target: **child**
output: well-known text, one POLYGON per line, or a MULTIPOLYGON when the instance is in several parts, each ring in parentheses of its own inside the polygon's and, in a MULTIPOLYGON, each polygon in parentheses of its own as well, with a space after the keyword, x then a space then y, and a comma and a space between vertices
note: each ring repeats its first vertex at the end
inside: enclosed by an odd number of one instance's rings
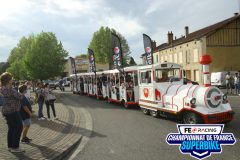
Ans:
MULTIPOLYGON (((21 142, 29 144, 32 139, 29 139, 27 136, 27 134, 31 124, 32 110, 31 104, 30 103, 27 97, 25 96, 24 97, 21 102, 21 107, 20 112, 22 119, 23 125, 22 138, 21 142)), ((28 92, 27 91, 27 85, 23 85, 19 87, 19 92, 25 95, 28 92)))

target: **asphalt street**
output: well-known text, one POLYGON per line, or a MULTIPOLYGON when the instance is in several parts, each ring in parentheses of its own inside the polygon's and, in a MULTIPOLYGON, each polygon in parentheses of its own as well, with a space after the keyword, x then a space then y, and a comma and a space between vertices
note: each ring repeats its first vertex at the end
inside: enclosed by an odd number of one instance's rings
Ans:
MULTIPOLYGON (((84 147, 81 152, 77 155, 75 159, 86 160, 160 160, 195 159, 187 155, 181 154, 178 146, 169 146, 165 141, 167 134, 177 132, 176 124, 181 122, 173 119, 155 118, 143 114, 138 108, 126 109, 119 105, 115 104, 110 104, 102 100, 97 100, 93 98, 85 96, 75 95, 70 92, 64 92, 62 93, 63 100, 70 105, 76 107, 83 108, 90 113, 93 122, 93 130, 89 138, 88 142, 84 147)), ((239 140, 240 136, 240 96, 230 96, 229 99, 234 111, 236 112, 234 120, 225 126, 224 132, 229 132, 234 134, 238 142, 233 146, 223 146, 222 154, 216 154, 207 159, 216 159, 223 160, 227 159, 232 160, 239 160, 240 156, 239 152, 240 148, 239 140)))

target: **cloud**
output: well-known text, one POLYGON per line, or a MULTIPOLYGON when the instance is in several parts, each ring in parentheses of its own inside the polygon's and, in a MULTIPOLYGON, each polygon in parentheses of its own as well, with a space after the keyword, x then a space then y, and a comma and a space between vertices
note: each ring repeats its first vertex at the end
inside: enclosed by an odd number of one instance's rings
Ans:
POLYGON ((133 19, 129 19, 128 17, 120 16, 114 15, 116 16, 112 16, 105 18, 101 23, 100 21, 100 25, 107 26, 108 26, 115 29, 119 32, 126 36, 130 37, 135 36, 144 32, 145 30, 145 29, 138 21, 133 19))
MULTIPOLYGON (((209 0, 194 2, 191 0, 171 0, 173 1, 154 0, 150 1, 146 0, 138 1, 140 0, 125 0, 121 1, 103 0, 23 0, 19 1, 13 0, 0 0, 0 45, 1 61, 3 56, 9 54, 12 48, 15 47, 19 39, 23 36, 27 36, 32 33, 36 34, 42 31, 48 31, 56 33, 58 39, 62 41, 64 46, 69 52, 71 56, 86 52, 91 39, 94 32, 98 30, 102 26, 107 26, 115 29, 125 37, 129 44, 133 57, 138 58, 135 60, 140 61, 139 57, 143 50, 142 33, 148 34, 152 39, 156 41, 158 45, 167 41, 167 32, 172 31, 178 37, 184 33, 184 27, 188 25, 191 32, 230 17, 234 12, 238 11, 237 0, 233 1, 219 0, 209 0)), ((8 59, 5 56, 4 60, 8 59)))

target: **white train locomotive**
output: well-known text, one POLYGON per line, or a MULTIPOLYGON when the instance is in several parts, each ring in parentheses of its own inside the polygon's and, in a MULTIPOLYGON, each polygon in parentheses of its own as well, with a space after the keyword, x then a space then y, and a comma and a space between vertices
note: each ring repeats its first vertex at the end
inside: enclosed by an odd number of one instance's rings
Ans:
MULTIPOLYGON (((184 77, 184 72, 179 64, 169 63, 165 63, 143 66, 138 66, 126 68, 127 73, 121 76, 118 70, 113 70, 96 73, 98 81, 93 80, 95 75, 91 73, 84 73, 76 75, 71 75, 73 81, 73 86, 85 86, 83 87, 73 88, 73 92, 80 92, 82 91, 89 95, 93 93, 97 96, 101 95, 101 97, 108 98, 108 102, 118 102, 123 104, 126 108, 133 104, 138 104, 141 108, 144 114, 149 114, 154 117, 163 116, 175 116, 180 117, 183 121, 183 123, 193 124, 202 123, 225 123, 231 121, 233 118, 234 113, 231 108, 226 95, 222 93, 222 91, 215 87, 207 85, 203 86, 190 83, 186 83, 186 79, 184 77), (97 90, 96 88, 94 93, 92 86, 98 86, 97 90), (118 82, 119 89, 114 88, 118 82), (126 74, 130 75, 130 79, 128 79, 126 74), (100 81, 105 78, 104 82, 100 81), (132 82, 132 86, 128 85, 132 82), (101 82, 101 85, 96 84, 101 82), (101 92, 96 92, 98 89, 101 92)), ((209 72, 203 72, 208 76, 209 72)), ((205 81, 209 79, 206 77, 205 81)))

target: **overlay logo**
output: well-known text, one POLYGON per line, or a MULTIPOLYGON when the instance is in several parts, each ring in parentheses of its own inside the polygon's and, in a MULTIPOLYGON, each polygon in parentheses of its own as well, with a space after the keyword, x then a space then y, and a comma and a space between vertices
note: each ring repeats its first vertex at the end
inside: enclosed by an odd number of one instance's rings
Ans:
POLYGON ((166 138, 166 142, 170 145, 179 145, 179 150, 184 154, 189 154, 193 157, 197 159, 203 159, 207 157, 211 156, 212 153, 219 154, 222 152, 222 145, 234 145, 236 141, 235 136, 231 133, 222 133, 224 126, 224 124, 213 124, 209 125, 205 124, 195 125, 183 125, 178 124, 177 126, 178 130, 179 133, 172 133, 168 134, 166 138))

